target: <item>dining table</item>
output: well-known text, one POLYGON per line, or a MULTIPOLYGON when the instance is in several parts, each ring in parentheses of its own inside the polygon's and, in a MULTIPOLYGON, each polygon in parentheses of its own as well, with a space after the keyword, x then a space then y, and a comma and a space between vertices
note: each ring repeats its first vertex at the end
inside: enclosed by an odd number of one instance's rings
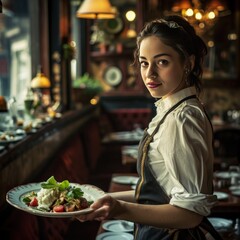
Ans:
MULTIPOLYGON (((226 236, 223 240, 240 240, 240 225, 239 221, 240 213, 240 195, 234 195, 228 188, 224 186, 225 187, 216 189, 216 194, 219 199, 218 202, 212 209, 211 215, 207 217, 214 218, 233 219, 235 226, 237 232, 236 235, 228 237, 226 236)), ((135 189, 134 187, 138 178, 137 173, 113 173, 111 179, 108 191, 109 193, 121 191, 126 191, 135 189)), ((107 220, 101 222, 97 235, 103 234, 106 230, 102 226, 107 220)))
POLYGON ((111 132, 107 134, 103 137, 102 142, 104 144, 110 144, 127 145, 137 145, 141 139, 143 135, 143 131, 141 130, 134 130, 130 131, 123 131, 111 132))
POLYGON ((125 145, 121 146, 121 152, 122 164, 125 165, 132 164, 136 165, 138 153, 138 143, 136 146, 136 144, 134 145, 125 145))

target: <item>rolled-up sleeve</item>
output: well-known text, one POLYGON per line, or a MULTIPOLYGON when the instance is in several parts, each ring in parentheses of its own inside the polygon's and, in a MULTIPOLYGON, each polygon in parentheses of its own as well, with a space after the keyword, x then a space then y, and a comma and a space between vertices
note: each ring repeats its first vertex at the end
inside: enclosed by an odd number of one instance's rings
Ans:
POLYGON ((172 197, 170 201, 170 204, 176 206, 190 210, 204 216, 208 216, 211 212, 211 208, 216 204, 217 198, 215 195, 210 195, 198 193, 195 194, 191 194, 176 188, 177 189, 173 188, 171 194, 172 192, 172 197))

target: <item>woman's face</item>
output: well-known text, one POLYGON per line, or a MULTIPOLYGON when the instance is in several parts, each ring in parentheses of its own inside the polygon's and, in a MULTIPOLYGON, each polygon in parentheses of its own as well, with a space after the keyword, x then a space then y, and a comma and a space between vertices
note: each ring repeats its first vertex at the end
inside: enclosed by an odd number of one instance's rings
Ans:
POLYGON ((165 45, 158 37, 154 36, 149 36, 142 40, 139 51, 139 58, 141 75, 145 85, 151 94, 154 98, 158 98, 170 95, 186 87, 184 72, 185 72, 184 66, 185 64, 180 60, 180 56, 174 49, 169 46, 165 45))

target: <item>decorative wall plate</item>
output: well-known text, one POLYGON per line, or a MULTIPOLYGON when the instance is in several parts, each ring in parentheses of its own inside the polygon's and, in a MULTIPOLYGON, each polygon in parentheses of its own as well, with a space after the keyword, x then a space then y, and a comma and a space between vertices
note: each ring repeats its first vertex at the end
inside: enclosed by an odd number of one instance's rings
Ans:
POLYGON ((104 20, 103 29, 104 30, 108 33, 113 34, 119 34, 124 28, 124 23, 121 17, 119 17, 112 19, 104 20))
POLYGON ((122 79, 122 73, 121 69, 116 66, 110 66, 108 67, 107 67, 104 73, 103 77, 107 84, 113 87, 115 87, 119 85, 121 83, 122 79))

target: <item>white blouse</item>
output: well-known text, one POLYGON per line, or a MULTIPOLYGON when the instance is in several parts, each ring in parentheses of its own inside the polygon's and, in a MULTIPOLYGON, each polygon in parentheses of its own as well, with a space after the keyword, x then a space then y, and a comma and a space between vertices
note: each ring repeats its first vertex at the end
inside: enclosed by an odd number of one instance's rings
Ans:
MULTIPOLYGON (((204 216, 209 215, 211 207, 216 203, 217 197, 212 195, 213 173, 213 162, 214 158, 212 146, 212 131, 211 126, 204 112, 203 107, 198 99, 191 98, 181 104, 169 114, 160 127, 149 147, 148 158, 149 156, 149 162, 156 179, 170 198, 170 204, 196 212, 204 216)), ((174 105, 182 99, 188 96, 196 94, 195 87, 190 87, 180 91, 163 99, 158 100, 155 104, 157 108, 157 114, 149 124, 148 133, 151 134, 165 113, 174 105)))

